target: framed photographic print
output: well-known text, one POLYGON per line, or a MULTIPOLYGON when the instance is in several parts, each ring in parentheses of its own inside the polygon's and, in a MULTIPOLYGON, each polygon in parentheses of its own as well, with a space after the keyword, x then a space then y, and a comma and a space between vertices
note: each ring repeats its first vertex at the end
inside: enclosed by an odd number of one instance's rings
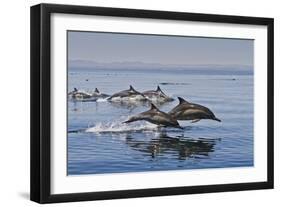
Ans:
POLYGON ((273 18, 250 17, 112 8, 43 4, 31 6, 31 200, 42 203, 94 200, 169 195, 216 192, 273 188, 273 18))

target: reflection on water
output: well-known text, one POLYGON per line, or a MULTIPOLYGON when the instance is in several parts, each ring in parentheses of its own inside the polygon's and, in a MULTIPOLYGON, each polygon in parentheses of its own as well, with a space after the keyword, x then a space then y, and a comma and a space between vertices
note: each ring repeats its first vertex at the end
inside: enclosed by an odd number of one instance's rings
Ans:
POLYGON ((208 157, 210 152, 214 152, 215 139, 206 139, 202 138, 194 139, 187 137, 182 136, 184 135, 174 137, 168 136, 166 132, 160 132, 157 136, 148 141, 138 140, 133 138, 132 134, 127 134, 126 139, 126 144, 133 149, 137 151, 143 152, 149 155, 153 158, 167 154, 177 154, 179 160, 190 158, 190 157, 195 158, 201 158, 208 157))
POLYGON ((186 127, 182 131, 177 129, 153 127, 153 128, 144 127, 143 130, 137 129, 133 129, 125 131, 116 131, 112 128, 98 132, 97 131, 98 127, 94 127, 96 132, 85 132, 85 130, 69 131, 69 137, 68 144, 69 148, 68 161, 68 175, 106 173, 117 173, 124 172, 147 171, 183 169, 191 169, 204 168, 209 165, 203 160, 210 160, 213 152, 214 154, 216 144, 220 143, 221 139, 188 137, 184 135, 187 131, 192 130, 192 127, 186 127))

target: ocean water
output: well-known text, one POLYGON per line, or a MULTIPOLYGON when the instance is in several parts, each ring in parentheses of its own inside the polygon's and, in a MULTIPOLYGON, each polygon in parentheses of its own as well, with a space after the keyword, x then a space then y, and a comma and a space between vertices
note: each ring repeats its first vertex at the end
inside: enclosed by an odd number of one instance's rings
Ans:
POLYGON ((145 104, 129 104, 111 103, 101 99, 96 102, 83 102, 68 100, 68 149, 67 153, 68 175, 133 172, 193 169, 237 167, 253 166, 254 161, 253 154, 253 75, 251 71, 222 69, 218 70, 205 69, 201 70, 141 70, 93 69, 71 68, 68 72, 68 90, 71 91, 75 87, 82 90, 89 91, 94 90, 96 86, 102 93, 112 94, 129 88, 132 84, 136 90, 141 91, 156 89, 158 84, 167 95, 174 97, 175 101, 158 106, 161 110, 167 112, 178 104, 177 96, 182 97, 189 101, 203 105, 211 109, 222 122, 218 122, 210 120, 202 120, 196 123, 190 123, 190 121, 179 121, 183 129, 168 128, 162 129, 144 121, 127 124, 121 124, 130 116, 148 110, 149 106, 145 104))

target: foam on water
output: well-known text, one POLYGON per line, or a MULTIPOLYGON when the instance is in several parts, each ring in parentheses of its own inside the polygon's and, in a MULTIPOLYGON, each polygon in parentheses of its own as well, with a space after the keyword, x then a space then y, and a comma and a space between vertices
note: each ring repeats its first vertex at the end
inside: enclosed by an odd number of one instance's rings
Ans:
POLYGON ((107 102, 108 101, 107 98, 99 98, 95 101, 98 102, 107 102))
POLYGON ((111 101, 122 102, 133 102, 142 101, 146 99, 142 96, 140 95, 135 95, 133 96, 119 97, 115 97, 111 99, 111 101))
POLYGON ((159 130, 159 127, 156 125, 146 122, 137 122, 128 124, 122 123, 125 119, 121 120, 117 120, 112 122, 100 122, 93 126, 86 129, 86 132, 91 133, 106 133, 110 132, 113 133, 123 133, 132 131, 155 131, 159 130))

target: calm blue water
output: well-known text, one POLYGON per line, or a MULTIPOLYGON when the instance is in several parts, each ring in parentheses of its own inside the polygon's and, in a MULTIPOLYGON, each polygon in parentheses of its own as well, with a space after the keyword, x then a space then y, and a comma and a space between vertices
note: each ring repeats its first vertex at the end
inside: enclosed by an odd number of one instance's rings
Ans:
MULTIPOLYGON (((68 101, 68 175, 149 171, 232 167, 253 166, 253 75, 249 72, 231 70, 219 71, 209 71, 161 70, 109 70, 79 69, 71 68, 68 73, 68 91, 76 87, 83 90, 93 90, 96 86, 103 93, 111 94, 128 88, 130 84, 140 91, 154 89, 159 85, 165 93, 175 98, 180 96, 192 102, 201 104, 211 109, 222 122, 221 123, 210 120, 205 120, 195 123, 188 121, 180 121, 181 126, 185 126, 184 130, 169 128, 160 130, 153 125, 146 122, 137 122, 126 125, 121 123, 131 115, 145 111, 150 108, 145 105, 127 105, 113 104, 104 100, 96 102, 78 102, 68 101), (78 133, 72 133, 78 129, 78 133)), ((167 112, 178 104, 177 98, 175 101, 159 106, 160 110, 167 112)))

